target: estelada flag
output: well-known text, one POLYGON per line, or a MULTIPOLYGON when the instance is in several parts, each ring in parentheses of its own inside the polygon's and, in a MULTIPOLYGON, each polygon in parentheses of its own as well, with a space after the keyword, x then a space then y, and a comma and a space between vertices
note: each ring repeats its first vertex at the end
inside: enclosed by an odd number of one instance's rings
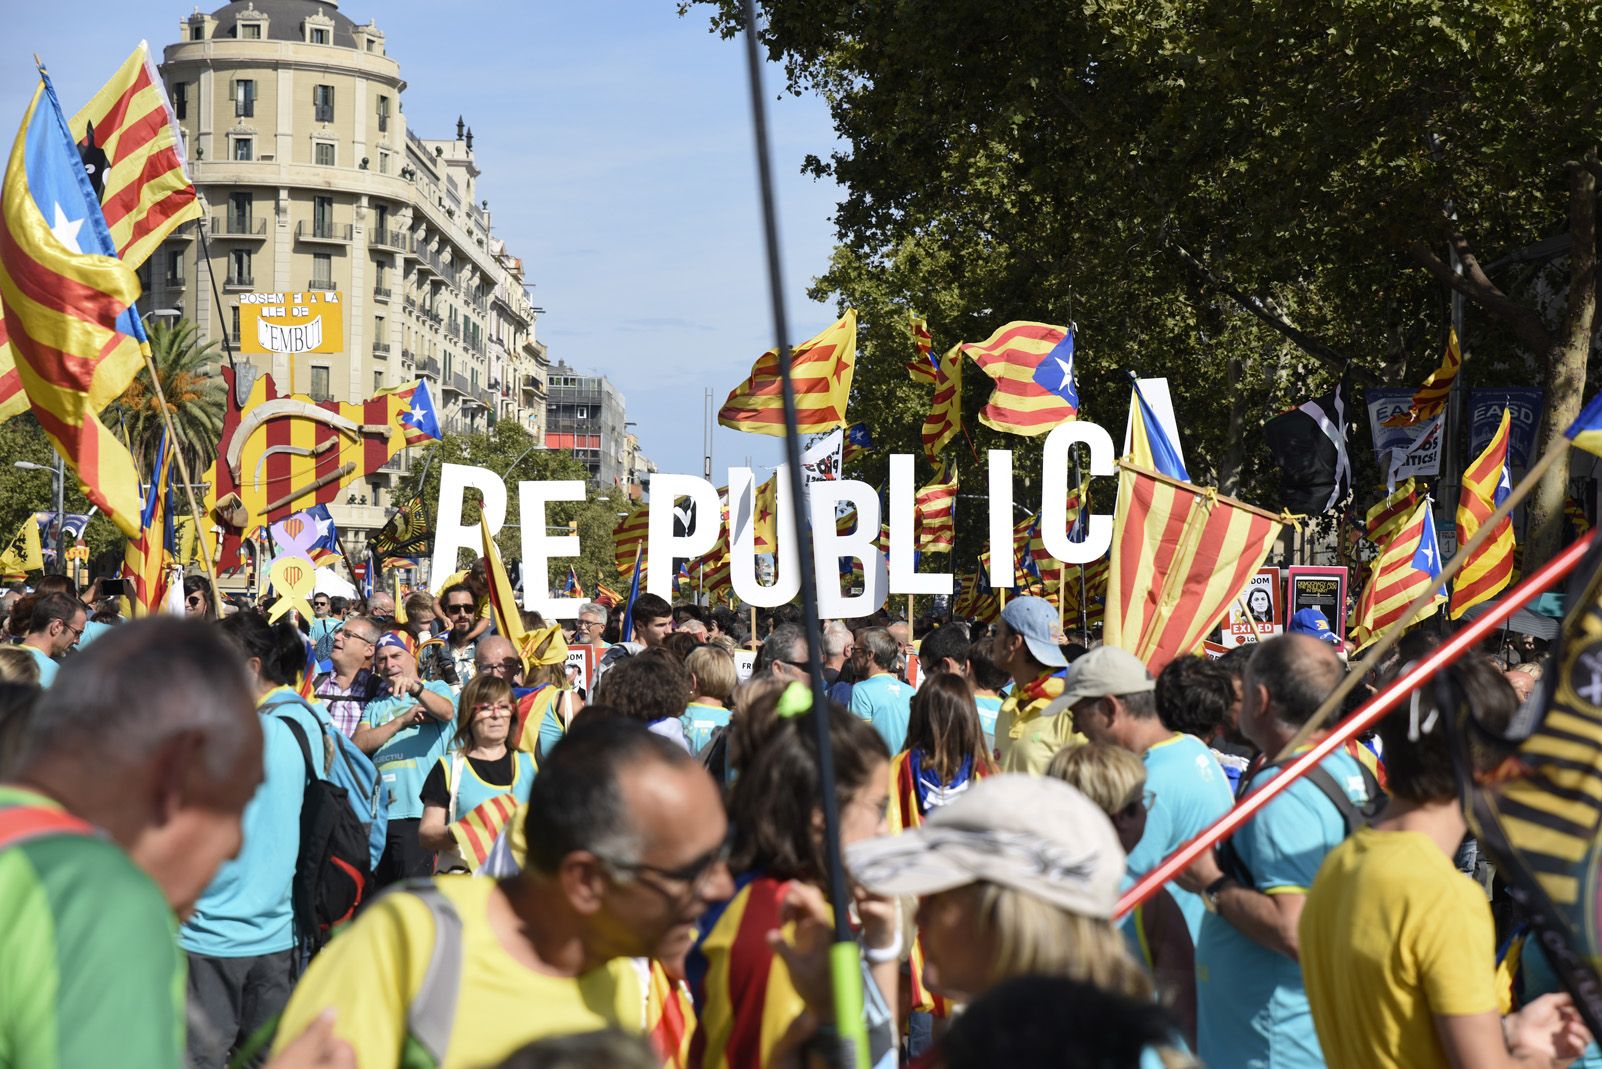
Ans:
POLYGON ((1406 521, 1416 507, 1418 496, 1416 479, 1410 477, 1369 510, 1366 515, 1366 538, 1375 544, 1382 546, 1388 542, 1406 521))
POLYGON ((1375 561, 1369 582, 1365 585, 1353 614, 1351 636, 1361 650, 1404 616, 1408 605, 1430 586, 1437 586, 1437 593, 1406 626, 1412 626, 1433 614, 1447 596, 1439 589, 1438 577, 1442 569, 1431 500, 1425 496, 1375 561))
POLYGON ((128 599, 132 613, 136 618, 157 612, 164 596, 166 571, 164 551, 166 518, 163 514, 169 477, 171 454, 167 435, 163 433, 158 448, 152 479, 146 494, 142 511, 140 532, 126 542, 124 571, 129 581, 128 599))
MULTIPOLYGON (((854 310, 848 310, 841 319, 815 337, 795 347, 790 357, 800 433, 819 433, 847 425, 845 415, 855 366, 857 317, 854 310)), ((727 428, 780 437, 786 432, 782 388, 777 349, 770 349, 757 359, 748 378, 731 392, 718 414, 718 422, 727 428)))
POLYGON ((1440 365, 1426 379, 1415 393, 1408 410, 1383 421, 1385 427, 1399 427, 1408 426, 1439 415, 1444 409, 1453 383, 1463 362, 1455 329, 1449 329, 1447 348, 1440 365))
POLYGON ((148 343, 134 303, 141 290, 133 270, 119 258, 47 75, 40 70, 41 81, 26 112, 6 167, 0 198, 0 296, 16 374, 16 383, 57 452, 73 467, 89 499, 130 538, 138 533, 141 508, 137 472, 127 448, 99 421, 98 414, 124 391, 142 366, 148 343))
POLYGON ((982 343, 965 343, 960 346, 995 383, 992 395, 979 414, 980 421, 997 431, 1035 437, 1077 416, 1079 401, 1073 373, 1074 340, 1071 328, 1035 322, 1017 321, 1004 324, 982 343))
POLYGON ((930 407, 921 430, 924 453, 931 463, 939 464, 941 450, 960 432, 962 413, 962 346, 953 347, 932 363, 934 392, 931 398, 930 407))
POLYGON ((1285 526, 1281 518, 1203 487, 1175 480, 1121 460, 1114 538, 1110 556, 1103 641, 1134 653, 1155 676, 1173 657, 1194 651, 1218 623, 1261 565, 1285 526))
POLYGON ((509 792, 490 798, 447 827, 471 870, 476 870, 484 862, 500 833, 519 808, 514 795, 509 792))
POLYGON ((620 575, 628 575, 634 569, 639 550, 645 545, 649 528, 649 505, 641 505, 622 517, 613 529, 614 547, 614 562, 620 575))
POLYGON ((913 381, 932 385, 935 381, 935 364, 931 356, 932 338, 925 319, 913 312, 908 312, 908 330, 917 351, 917 358, 907 363, 906 369, 913 381))
MULTIPOLYGON (((1510 433, 1510 411, 1505 407, 1498 428, 1482 453, 1465 469, 1456 514, 1457 545, 1465 547, 1512 492, 1508 456, 1510 433)), ((1458 620, 1471 606, 1487 602, 1508 585, 1513 578, 1515 538, 1510 515, 1501 520, 1488 540, 1479 547, 1453 580, 1448 616, 1458 620)))
POLYGON ((948 552, 954 547, 955 531, 955 506, 959 487, 956 469, 952 466, 948 475, 945 469, 938 471, 930 483, 916 491, 914 498, 917 527, 914 545, 918 552, 948 552))

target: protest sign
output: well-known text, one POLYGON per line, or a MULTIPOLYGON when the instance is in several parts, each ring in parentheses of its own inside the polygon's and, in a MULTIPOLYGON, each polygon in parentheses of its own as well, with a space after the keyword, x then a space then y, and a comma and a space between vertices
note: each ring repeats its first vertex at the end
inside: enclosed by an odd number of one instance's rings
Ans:
POLYGON ((1306 608, 1317 608, 1322 612, 1337 635, 1345 638, 1346 620, 1345 610, 1349 572, 1346 567, 1296 565, 1288 569, 1287 618, 1306 608))

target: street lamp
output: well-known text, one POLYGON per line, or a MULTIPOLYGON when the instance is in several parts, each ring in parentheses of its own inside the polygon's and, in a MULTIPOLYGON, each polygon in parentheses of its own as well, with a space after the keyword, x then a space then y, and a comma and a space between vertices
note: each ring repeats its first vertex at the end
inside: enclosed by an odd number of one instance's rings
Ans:
POLYGON ((52 475, 55 505, 57 566, 65 569, 64 474, 64 464, 61 456, 58 452, 53 466, 42 465, 27 461, 13 461, 13 467, 21 470, 40 471, 48 471, 52 475))

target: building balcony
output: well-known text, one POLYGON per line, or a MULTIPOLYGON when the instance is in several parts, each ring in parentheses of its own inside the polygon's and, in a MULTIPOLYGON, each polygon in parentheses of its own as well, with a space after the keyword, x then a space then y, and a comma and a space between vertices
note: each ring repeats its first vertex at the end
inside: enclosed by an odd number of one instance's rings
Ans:
POLYGON ((351 244, 353 231, 352 225, 348 224, 340 225, 325 221, 302 222, 296 224, 295 237, 297 241, 312 243, 326 243, 346 245, 351 244))
POLYGON ((373 291, 373 296, 375 300, 390 304, 393 294, 390 288, 374 286, 373 291))
POLYGON ((391 350, 390 344, 386 342, 376 341, 372 344, 372 351, 375 356, 382 358, 387 358, 391 350))
POLYGON ((411 350, 403 348, 401 351, 401 360, 404 368, 409 369, 414 368, 414 355, 411 350))
POLYGON ((239 217, 230 214, 225 216, 211 216, 210 221, 209 232, 212 237, 259 241, 265 239, 267 221, 265 217, 254 218, 250 216, 239 217))
POLYGON ((440 365, 436 360, 430 357, 420 357, 417 362, 417 369, 419 373, 433 378, 439 381, 440 377, 440 365))
POLYGON ((387 248, 402 251, 409 251, 409 239, 405 232, 383 229, 375 229, 369 241, 370 247, 387 248))
POLYGON ((315 277, 310 280, 305 288, 312 291, 332 291, 336 288, 332 278, 319 278, 315 277))
POLYGON ((446 336, 459 340, 463 337, 459 320, 452 319, 448 321, 445 327, 446 336))
POLYGON ((254 288, 253 274, 240 274, 230 273, 225 279, 223 289, 233 291, 250 290, 254 288))
POLYGON ((415 299, 409 296, 403 298, 404 308, 409 311, 416 312, 418 309, 418 305, 415 299))

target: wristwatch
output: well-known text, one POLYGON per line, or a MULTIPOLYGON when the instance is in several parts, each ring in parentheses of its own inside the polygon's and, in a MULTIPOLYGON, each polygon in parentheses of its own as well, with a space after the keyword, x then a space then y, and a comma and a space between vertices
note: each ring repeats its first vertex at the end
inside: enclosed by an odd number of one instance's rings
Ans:
POLYGON ((416 698, 420 696, 424 688, 422 682, 417 682, 407 689, 408 696, 416 698))
POLYGON ((1218 896, 1225 887, 1234 882, 1230 876, 1222 875, 1203 889, 1202 896, 1205 907, 1209 912, 1218 913, 1218 896))

